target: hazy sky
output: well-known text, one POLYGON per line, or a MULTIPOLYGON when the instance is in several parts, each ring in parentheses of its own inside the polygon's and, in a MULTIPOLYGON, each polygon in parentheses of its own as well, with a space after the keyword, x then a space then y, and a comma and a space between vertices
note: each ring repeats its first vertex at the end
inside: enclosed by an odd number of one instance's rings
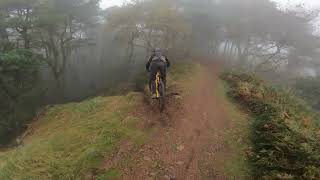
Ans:
MULTIPOLYGON (((320 8, 320 0, 271 0, 277 2, 278 2, 284 5, 288 4, 289 5, 294 5, 292 6, 303 3, 309 8, 320 8)), ((120 6, 126 1, 124 0, 101 0, 101 7, 104 9, 113 6, 120 6)))
POLYGON ((125 3, 125 0, 101 0, 100 7, 104 9, 112 6, 121 6, 124 1, 125 3))
POLYGON ((272 1, 281 3, 283 5, 289 5, 293 6, 301 4, 303 4, 308 8, 314 9, 316 8, 320 8, 320 0, 270 0, 272 1))

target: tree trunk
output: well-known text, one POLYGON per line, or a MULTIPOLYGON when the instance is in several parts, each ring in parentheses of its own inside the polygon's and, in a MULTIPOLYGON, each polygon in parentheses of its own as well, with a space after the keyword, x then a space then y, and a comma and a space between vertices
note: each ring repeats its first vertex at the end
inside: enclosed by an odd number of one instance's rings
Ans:
POLYGON ((233 56, 234 43, 232 41, 231 43, 231 47, 229 53, 229 57, 232 58, 233 56))
POLYGON ((135 33, 132 33, 130 39, 129 39, 127 48, 126 53, 127 59, 128 65, 127 63, 129 69, 130 67, 133 63, 134 49, 134 43, 135 37, 135 33))
POLYGON ((221 43, 221 41, 217 40, 216 40, 212 43, 214 43, 213 46, 213 51, 214 53, 213 54, 218 56, 219 54, 219 50, 221 43))
POLYGON ((238 53, 239 65, 241 65, 242 66, 246 64, 247 56, 248 56, 249 44, 249 39, 248 41, 245 46, 245 47, 242 48, 240 43, 238 43, 240 42, 236 43, 237 50, 238 48, 238 53))
POLYGON ((54 33, 50 31, 49 30, 48 35, 49 35, 47 43, 43 43, 47 45, 46 50, 47 57, 48 61, 47 62, 53 74, 56 84, 57 92, 59 97, 62 101, 65 97, 65 80, 66 68, 68 57, 69 53, 70 54, 68 45, 65 43, 61 37, 58 38, 52 34, 54 33))
POLYGON ((130 66, 133 64, 134 49, 134 45, 133 40, 131 42, 130 40, 129 49, 128 62, 130 66))
POLYGON ((26 28, 24 28, 24 29, 21 33, 24 43, 24 49, 30 49, 30 39, 28 33, 27 34, 28 29, 26 28))
POLYGON ((227 41, 225 41, 224 51, 223 52, 223 56, 227 57, 226 56, 226 54, 229 42, 227 41))
POLYGON ((0 27, 0 41, 1 41, 0 45, 1 51, 8 51, 10 49, 9 44, 9 39, 7 30, 4 28, 0 27))

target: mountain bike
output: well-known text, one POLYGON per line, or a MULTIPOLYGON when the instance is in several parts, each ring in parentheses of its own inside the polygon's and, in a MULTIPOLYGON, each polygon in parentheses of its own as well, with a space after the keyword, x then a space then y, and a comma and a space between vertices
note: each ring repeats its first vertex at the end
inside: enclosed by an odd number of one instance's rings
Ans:
POLYGON ((159 70, 156 75, 155 86, 156 84, 156 98, 158 101, 159 102, 159 106, 160 112, 163 112, 165 108, 165 86, 163 80, 161 76, 161 72, 159 70))

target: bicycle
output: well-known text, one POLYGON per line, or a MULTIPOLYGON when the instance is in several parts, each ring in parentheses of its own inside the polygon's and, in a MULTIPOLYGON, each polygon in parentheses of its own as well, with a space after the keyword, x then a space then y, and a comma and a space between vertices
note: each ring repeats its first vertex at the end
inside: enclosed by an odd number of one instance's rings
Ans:
POLYGON ((155 86, 156 84, 156 99, 158 100, 159 104, 160 112, 163 112, 165 108, 165 86, 163 82, 163 79, 161 77, 161 73, 159 70, 156 75, 155 86))

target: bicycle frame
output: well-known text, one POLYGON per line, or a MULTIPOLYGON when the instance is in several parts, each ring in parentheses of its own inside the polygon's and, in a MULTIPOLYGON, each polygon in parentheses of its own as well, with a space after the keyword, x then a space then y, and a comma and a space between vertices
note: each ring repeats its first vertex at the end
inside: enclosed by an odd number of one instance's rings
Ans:
POLYGON ((161 75, 159 71, 158 71, 156 75, 156 97, 159 98, 160 98, 159 86, 160 84, 161 75))
POLYGON ((162 112, 165 108, 165 94, 163 86, 164 85, 161 78, 161 73, 159 70, 156 75, 155 86, 156 84, 156 98, 157 98, 159 102, 160 112, 162 112))

